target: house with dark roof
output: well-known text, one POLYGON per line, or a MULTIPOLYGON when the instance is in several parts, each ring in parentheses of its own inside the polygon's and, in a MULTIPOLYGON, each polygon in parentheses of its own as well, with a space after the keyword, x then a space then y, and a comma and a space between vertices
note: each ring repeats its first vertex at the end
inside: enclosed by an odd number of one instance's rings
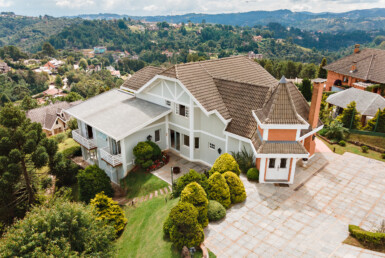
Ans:
MULTIPOLYGON (((326 91, 339 91, 345 89, 346 87, 353 87, 358 89, 365 90, 369 87, 381 84, 385 84, 385 50, 368 48, 366 49, 360 50, 360 44, 355 45, 354 53, 338 60, 324 67, 328 72, 326 87, 326 91)), ((381 89, 378 87, 374 87, 373 92, 380 94, 381 89)))
POLYGON ((44 132, 45 132, 47 136, 52 136, 65 131, 68 127, 67 123, 71 118, 71 116, 64 112, 64 110, 74 106, 82 102, 83 101, 69 102, 65 102, 59 101, 51 104, 33 109, 26 112, 26 116, 33 122, 40 123, 44 132))
POLYGON ((314 134, 323 127, 318 117, 322 94, 323 84, 315 81, 314 85, 312 107, 308 104, 295 85, 283 78, 279 82, 257 63, 244 55, 220 59, 175 65, 167 69, 149 66, 140 70, 122 84, 120 88, 103 93, 65 111, 78 120, 79 129, 73 131, 73 138, 82 145, 83 158, 92 164, 97 164, 109 175, 113 182, 118 182, 134 167, 133 149, 138 142, 152 139, 163 150, 168 150, 190 161, 198 162, 211 166, 221 154, 246 150, 254 155, 260 174, 259 182, 264 183, 283 183, 290 184, 294 181, 296 162, 301 159, 307 159, 313 156, 315 149, 314 134))

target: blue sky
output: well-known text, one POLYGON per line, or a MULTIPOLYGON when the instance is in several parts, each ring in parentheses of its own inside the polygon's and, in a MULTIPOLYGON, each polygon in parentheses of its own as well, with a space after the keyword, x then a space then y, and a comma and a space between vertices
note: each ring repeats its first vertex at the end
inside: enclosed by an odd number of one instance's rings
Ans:
POLYGON ((160 15, 181 14, 193 12, 206 13, 214 13, 243 12, 257 10, 266 10, 289 9, 293 11, 300 11, 323 12, 327 11, 334 12, 343 12, 356 9, 379 8, 385 8, 385 0, 283 0, 279 1, 269 0, 0 0, 0 11, 13 11, 18 14, 38 16, 46 14, 54 16, 61 16, 81 14, 100 13, 113 13, 133 15, 160 15))

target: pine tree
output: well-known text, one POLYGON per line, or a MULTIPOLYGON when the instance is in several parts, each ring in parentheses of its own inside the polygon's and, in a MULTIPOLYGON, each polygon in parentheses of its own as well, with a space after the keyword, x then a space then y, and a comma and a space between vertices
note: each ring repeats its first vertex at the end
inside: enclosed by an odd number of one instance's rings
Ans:
POLYGON ((302 87, 301 85, 300 90, 302 94, 308 102, 309 100, 310 102, 312 95, 311 81, 309 79, 305 78, 302 82, 302 87))
POLYGON ((326 58, 323 58, 319 67, 318 73, 318 77, 321 78, 322 78, 326 79, 327 77, 327 72, 324 68, 324 66, 328 65, 327 64, 327 62, 326 58))
POLYGON ((56 88, 59 88, 63 86, 63 82, 61 76, 59 75, 57 75, 55 79, 55 84, 56 88))
POLYGON ((379 109, 374 117, 368 121, 367 125, 365 126, 364 130, 385 133, 385 107, 382 111, 379 109), (377 128, 376 126, 377 123, 377 128))
POLYGON ((342 122, 343 126, 350 129, 358 129, 360 126, 360 115, 358 111, 356 109, 356 103, 357 102, 353 101, 343 110, 342 114, 337 117, 337 120, 341 122, 342 122))

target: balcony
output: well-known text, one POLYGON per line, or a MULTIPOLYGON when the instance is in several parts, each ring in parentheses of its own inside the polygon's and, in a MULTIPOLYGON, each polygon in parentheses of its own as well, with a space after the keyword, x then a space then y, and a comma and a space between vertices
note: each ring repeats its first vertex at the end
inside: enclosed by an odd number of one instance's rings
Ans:
POLYGON ((76 130, 72 130, 72 135, 73 139, 81 145, 89 150, 97 148, 97 147, 93 139, 88 139, 80 134, 80 130, 78 129, 76 130))
POLYGON ((122 165, 122 158, 121 154, 116 154, 118 155, 111 154, 111 152, 109 148, 107 147, 100 149, 100 158, 109 164, 113 167, 115 167, 121 165, 122 165))

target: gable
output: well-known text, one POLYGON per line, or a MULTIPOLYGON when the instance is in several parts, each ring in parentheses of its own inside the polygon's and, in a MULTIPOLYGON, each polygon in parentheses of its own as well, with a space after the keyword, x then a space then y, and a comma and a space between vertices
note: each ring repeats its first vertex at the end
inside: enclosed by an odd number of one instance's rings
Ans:
MULTIPOLYGON (((177 82, 165 80, 166 79, 155 80, 152 84, 151 83, 147 89, 143 92, 140 94, 148 95, 151 97, 160 98, 173 102, 174 102, 185 105, 190 105, 190 98, 188 94, 177 82)), ((150 98, 145 98, 148 99, 150 98)))

